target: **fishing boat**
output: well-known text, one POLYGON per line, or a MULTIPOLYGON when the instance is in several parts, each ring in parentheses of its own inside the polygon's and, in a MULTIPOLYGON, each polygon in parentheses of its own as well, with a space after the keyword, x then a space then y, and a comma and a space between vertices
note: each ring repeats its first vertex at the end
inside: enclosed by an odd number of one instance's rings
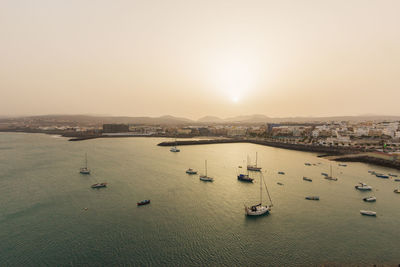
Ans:
POLYGON ((85 153, 85 167, 80 168, 80 173, 83 174, 87 175, 90 174, 90 169, 88 169, 87 158, 87 153, 85 153))
POLYGON ((268 189, 264 180, 263 179, 263 175, 261 172, 260 177, 260 201, 258 204, 250 206, 246 206, 245 204, 245 214, 248 216, 259 216, 268 214, 270 211, 272 206, 273 206, 272 202, 268 189), (269 205, 263 205, 262 202, 262 198, 263 184, 264 184, 266 192, 268 196, 269 200, 271 204, 269 205))
POLYGON ((238 176, 237 174, 237 179, 244 182, 253 182, 254 179, 248 176, 250 175, 246 174, 239 174, 238 176))
POLYGON ((197 174, 197 171, 196 171, 191 168, 190 168, 186 170, 186 173, 192 175, 197 174))
POLYGON ((368 202, 376 202, 376 197, 374 196, 369 196, 371 197, 367 197, 363 198, 363 201, 368 202))
POLYGON ((303 180, 306 181, 312 182, 312 179, 311 179, 307 177, 303 177, 303 180))
POLYGON ((330 175, 323 177, 328 180, 336 181, 339 179, 337 178, 332 176, 332 165, 330 165, 330 175))
POLYGON ((395 188, 394 193, 400 193, 400 189, 396 189, 395 188))
POLYGON ((247 170, 252 171, 261 171, 262 168, 257 166, 258 155, 256 151, 256 158, 255 165, 253 165, 249 164, 249 157, 248 160, 247 170))
POLYGON ((283 175, 285 175, 285 172, 279 171, 278 174, 283 175))
POLYGON ((97 183, 95 184, 94 184, 90 187, 93 188, 103 188, 107 186, 107 183, 97 183))
POLYGON ((144 200, 137 202, 137 206, 140 206, 150 204, 150 200, 144 200))
POLYGON ((372 211, 362 210, 360 210, 360 214, 368 216, 376 216, 377 215, 376 212, 372 211))
POLYGON ((372 187, 367 185, 367 184, 360 182, 359 184, 354 187, 357 189, 363 191, 368 191, 372 190, 372 187))
POLYGON ((308 200, 319 200, 319 196, 306 196, 305 199, 308 200))
POLYGON ((177 141, 175 138, 175 146, 171 148, 170 149, 171 152, 180 152, 180 149, 177 148, 177 141))
POLYGON ((200 178, 201 181, 209 182, 213 182, 215 180, 211 177, 208 177, 207 174, 207 160, 205 160, 205 175, 201 175, 200 178))

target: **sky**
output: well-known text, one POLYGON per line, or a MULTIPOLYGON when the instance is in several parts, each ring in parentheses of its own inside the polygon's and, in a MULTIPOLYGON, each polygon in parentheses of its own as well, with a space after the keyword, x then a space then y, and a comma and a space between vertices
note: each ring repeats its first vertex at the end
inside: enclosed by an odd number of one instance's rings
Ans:
POLYGON ((262 114, 273 117, 362 115, 366 114, 389 115, 400 115, 400 1, 394 0, 314 0, 271 1, 265 0, 158 0, 125 1, 79 0, 1 0, 0 5, 0 115, 83 114, 142 116, 172 115, 195 119, 208 115, 223 117, 254 114, 262 114))

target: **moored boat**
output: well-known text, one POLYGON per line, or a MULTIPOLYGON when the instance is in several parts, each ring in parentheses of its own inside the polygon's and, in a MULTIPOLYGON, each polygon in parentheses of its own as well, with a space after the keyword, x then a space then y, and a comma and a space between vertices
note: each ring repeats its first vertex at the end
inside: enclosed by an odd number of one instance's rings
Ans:
POLYGON ((372 211, 364 210, 360 210, 360 214, 368 216, 375 216, 377 215, 376 212, 372 211))
POLYGON ((376 197, 374 196, 369 196, 371 197, 366 197, 362 199, 366 202, 375 202, 376 201, 376 197))
POLYGON ((137 202, 137 206, 140 206, 150 204, 150 200, 144 200, 137 202))
POLYGON ((390 178, 389 177, 388 175, 380 174, 376 174, 376 177, 386 179, 390 178))
POLYGON ((359 184, 354 187, 357 189, 363 191, 367 191, 372 190, 372 187, 367 185, 367 184, 360 182, 359 184))
POLYGON ((311 179, 307 177, 303 177, 303 180, 307 181, 312 182, 312 179, 311 179))
POLYGON ((90 169, 88 168, 87 159, 87 153, 85 153, 85 167, 80 168, 80 173, 83 174, 87 175, 90 174, 90 169))
POLYGON ((105 183, 97 183, 92 185, 91 188, 102 188, 107 186, 107 183, 103 182, 105 183))
POLYGON ((196 171, 191 168, 190 168, 186 170, 186 173, 191 175, 196 174, 197 174, 197 171, 196 171))
POLYGON ((338 166, 345 167, 347 167, 347 164, 338 164, 338 166))
POLYGON ((205 175, 202 175, 198 178, 202 181, 208 182, 212 182, 215 180, 211 177, 208 177, 207 174, 207 160, 205 160, 205 175))
POLYGON ((237 177, 238 180, 246 182, 253 182, 254 179, 248 176, 250 175, 247 174, 239 174, 237 177))
POLYGON ((319 196, 306 196, 305 199, 308 200, 319 200, 319 196))
POLYGON ((398 177, 398 175, 397 174, 393 174, 389 173, 388 175, 392 177, 398 177))
POLYGON ((285 172, 279 171, 278 174, 283 175, 285 175, 285 172))
POLYGON ((394 193, 400 193, 400 189, 396 189, 395 188, 394 193))
POLYGON ((311 166, 313 164, 309 163, 304 163, 305 166, 311 166))
POLYGON ((394 179, 395 182, 400 182, 400 179, 394 179))
POLYGON ((325 176, 329 176, 328 175, 327 173, 321 173, 321 175, 325 176))
POLYGON ((282 186, 283 184, 284 183, 278 182, 277 183, 277 184, 282 186))
POLYGON ((260 177, 260 201, 258 204, 250 206, 246 206, 245 204, 245 214, 248 216, 259 216, 269 214, 270 211, 272 206, 272 201, 267 187, 265 181, 263 181, 263 176, 261 172, 260 177), (262 202, 262 184, 264 183, 265 188, 271 204, 269 205, 263 205, 262 202))
POLYGON ((256 151, 256 160, 255 165, 253 165, 249 164, 249 160, 248 158, 247 170, 252 171, 256 171, 260 172, 262 168, 257 166, 257 162, 258 156, 256 151))
POLYGON ((330 175, 325 175, 325 177, 324 178, 328 180, 337 181, 338 179, 339 178, 333 177, 332 172, 332 164, 330 167, 330 175))

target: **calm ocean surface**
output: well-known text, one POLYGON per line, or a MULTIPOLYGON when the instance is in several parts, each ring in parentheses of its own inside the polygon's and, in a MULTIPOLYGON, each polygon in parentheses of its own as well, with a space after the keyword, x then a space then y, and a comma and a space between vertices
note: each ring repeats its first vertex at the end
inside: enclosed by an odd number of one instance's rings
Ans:
POLYGON ((165 139, 139 138, 98 139, 79 142, 69 142, 64 138, 38 134, 0 133, 0 266, 31 266, 122 265, 237 266, 339 264, 368 264, 373 263, 394 265, 400 263, 400 195, 392 192, 399 184, 390 179, 380 179, 368 174, 368 170, 386 173, 400 173, 394 170, 360 163, 348 163, 348 167, 339 167, 337 163, 332 163, 334 176, 339 178, 338 182, 324 180, 320 173, 329 171, 330 162, 316 157, 313 153, 299 152, 249 144, 230 144, 182 146, 180 153, 171 153, 168 148, 155 145, 165 139), (243 204, 256 204, 259 194, 259 184, 240 183, 236 178, 237 166, 244 165, 248 154, 254 160, 257 151, 259 165, 263 167, 274 206, 270 215, 257 218, 245 218, 243 204), (204 172, 204 159, 208 159, 208 174, 216 179, 213 184, 201 182, 197 176, 190 176, 185 173, 188 166, 204 172), (84 163, 85 151, 93 174, 89 176, 79 175, 79 169, 84 163), (353 188, 360 180, 374 187, 373 192, 359 192, 353 188), (359 214, 360 209, 375 210, 379 217, 366 217, 359 214), (95 182, 108 182, 108 188, 97 190, 89 188, 95 182), (377 203, 363 203, 362 198, 369 195, 376 195, 377 203), (149 198, 151 205, 137 207, 135 202, 149 198), (319 195, 321 201, 308 201, 303 198, 308 195, 319 195), (321 163, 317 166, 305 167, 304 162, 321 163), (312 183, 301 180, 303 176, 313 178, 312 183), (287 175, 278 175, 277 171, 284 171, 287 175))

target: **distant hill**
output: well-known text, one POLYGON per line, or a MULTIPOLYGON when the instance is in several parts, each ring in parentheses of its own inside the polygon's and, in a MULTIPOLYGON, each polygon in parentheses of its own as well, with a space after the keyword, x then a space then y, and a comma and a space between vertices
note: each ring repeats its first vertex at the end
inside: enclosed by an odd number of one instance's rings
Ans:
POLYGON ((100 125, 108 123, 141 124, 142 125, 162 125, 171 126, 175 125, 179 126, 192 125, 217 124, 228 124, 232 123, 239 124, 252 124, 275 123, 285 122, 290 123, 330 122, 331 121, 352 121, 356 122, 365 121, 400 121, 400 116, 367 115, 357 116, 316 117, 293 117, 273 118, 258 114, 253 115, 248 115, 232 117, 223 119, 215 116, 206 116, 197 120, 193 120, 181 117, 177 117, 169 115, 158 117, 139 117, 117 116, 74 115, 46 115, 36 116, 14 117, 0 117, 0 123, 11 123, 18 122, 33 125, 49 125, 60 124, 73 126, 74 125, 100 125))

